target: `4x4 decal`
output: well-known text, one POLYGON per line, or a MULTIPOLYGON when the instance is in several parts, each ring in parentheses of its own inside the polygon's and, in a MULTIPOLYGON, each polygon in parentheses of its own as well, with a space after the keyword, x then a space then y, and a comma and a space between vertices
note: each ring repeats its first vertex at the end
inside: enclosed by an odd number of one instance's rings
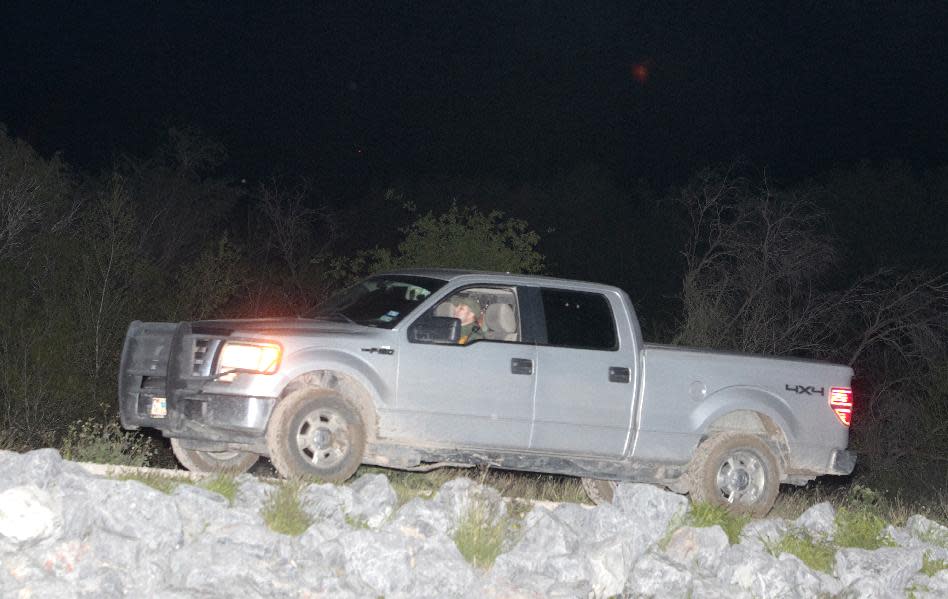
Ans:
POLYGON ((825 390, 823 387, 817 388, 812 386, 794 385, 796 386, 785 385, 786 390, 794 392, 798 394, 814 395, 823 395, 825 390))

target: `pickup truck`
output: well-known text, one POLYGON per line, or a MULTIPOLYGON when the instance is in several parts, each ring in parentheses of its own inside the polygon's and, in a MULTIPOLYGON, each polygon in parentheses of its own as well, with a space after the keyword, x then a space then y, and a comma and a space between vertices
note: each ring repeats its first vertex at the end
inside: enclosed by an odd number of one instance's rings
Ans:
POLYGON ((824 474, 847 475, 854 469, 855 457, 847 448, 853 402, 850 367, 811 361, 644 344, 635 311, 626 293, 612 286, 546 277, 440 269, 412 269, 375 275, 330 298, 313 317, 130 324, 125 340, 119 375, 119 408, 124 428, 154 427, 169 437, 174 454, 187 469, 201 472, 244 471, 266 455, 281 475, 338 481, 350 478, 361 463, 410 470, 477 465, 580 477, 593 500, 609 502, 616 481, 649 482, 745 513, 764 514, 771 508, 781 483, 802 484, 824 474), (475 306, 477 336, 462 344, 457 305, 475 306))

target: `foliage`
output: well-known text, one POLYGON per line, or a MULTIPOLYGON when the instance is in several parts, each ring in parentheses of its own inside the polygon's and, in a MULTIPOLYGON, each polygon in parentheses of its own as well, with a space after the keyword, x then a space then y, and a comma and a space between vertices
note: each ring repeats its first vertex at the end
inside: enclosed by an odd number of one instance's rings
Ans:
POLYGON ((746 524, 750 521, 750 517, 731 513, 724 507, 705 502, 693 503, 683 522, 684 525, 698 528, 719 525, 727 535, 730 543, 735 544, 739 541, 741 532, 746 524))
POLYGON ((940 571, 948 569, 948 561, 934 558, 930 555, 930 552, 926 552, 923 556, 923 565, 920 571, 923 574, 930 577, 936 575, 940 571))
POLYGON ((735 167, 727 171, 705 170, 673 195, 687 228, 681 284, 681 316, 673 341, 679 344, 778 355, 798 355, 848 364, 857 372, 852 444, 860 455, 860 467, 870 471, 876 482, 887 486, 924 485, 937 489, 947 483, 948 421, 948 383, 948 274, 882 269, 848 281, 838 279, 842 257, 837 240, 828 234, 830 223, 818 204, 826 204, 826 191, 813 185, 797 190, 776 190, 768 181, 739 176, 735 167))
POLYGON ((588 498, 578 478, 572 477, 493 469, 481 469, 441 468, 427 472, 413 472, 366 466, 361 466, 359 473, 377 472, 385 474, 396 493, 400 506, 415 497, 430 498, 447 482, 461 476, 475 479, 498 490, 503 496, 528 501, 545 501, 579 503, 590 503, 588 498))
POLYGON ((473 500, 467 511, 459 521, 453 535, 453 539, 462 556, 475 567, 488 570, 503 550, 508 528, 508 519, 502 516, 483 501, 473 500))
POLYGON ((312 518, 301 506, 300 494, 307 484, 298 480, 286 480, 280 482, 275 488, 271 490, 266 501, 261 509, 261 515, 266 523, 273 531, 290 536, 297 536, 306 531, 313 522, 312 518))
POLYGON ((675 343, 758 353, 779 354, 807 353, 821 355, 829 353, 833 321, 827 318, 836 304, 834 297, 814 291, 823 275, 835 264, 837 253, 832 241, 824 232, 825 220, 812 198, 819 190, 807 189, 796 192, 777 192, 765 182, 759 185, 732 173, 704 170, 675 196, 674 201, 683 208, 689 232, 684 251, 685 268, 681 286, 683 313, 675 343))
POLYGON ((894 541, 885 533, 886 521, 867 509, 844 508, 838 510, 836 516, 836 526, 837 530, 835 540, 840 547, 853 547, 871 550, 888 546, 894 546, 894 541))
POLYGON ((230 473, 221 473, 212 477, 202 480, 199 485, 202 488, 219 494, 226 498, 230 504, 234 504, 239 488, 239 486, 234 475, 230 473))
POLYGON ((100 421, 92 417, 70 424, 62 441, 61 454, 67 460, 105 464, 143 467, 151 465, 156 452, 153 442, 139 433, 124 431, 116 420, 100 421))
POLYGON ((405 237, 394 251, 378 247, 360 252, 350 259, 336 259, 332 265, 333 274, 339 281, 350 282, 364 274, 409 267, 455 268, 518 273, 537 273, 543 270, 543 257, 536 249, 540 235, 528 228, 526 221, 506 217, 499 211, 483 212, 472 206, 461 208, 454 202, 448 210, 439 214, 427 212, 401 231, 405 237))
POLYGON ((189 484, 192 482, 187 477, 170 475, 158 472, 150 471, 133 473, 129 472, 119 474, 112 477, 117 480, 134 480, 142 483, 165 494, 171 494, 180 484, 189 484))
POLYGON ((845 505, 837 509, 836 516, 836 532, 834 539, 837 545, 841 547, 852 547, 872 550, 885 546, 894 546, 894 542, 885 532, 887 521, 878 513, 882 504, 882 496, 868 487, 856 484, 851 488, 845 505))
POLYGON ((776 557, 783 553, 787 553, 797 557, 812 569, 828 573, 832 572, 836 551, 836 547, 831 543, 825 540, 817 539, 803 532, 792 532, 781 537, 777 542, 767 545, 768 551, 776 557))
POLYGON ((181 277, 181 291, 175 298, 177 305, 169 319, 174 320, 195 320, 216 316, 237 293, 242 283, 241 250, 225 233, 214 245, 203 250, 197 260, 185 270, 181 277))

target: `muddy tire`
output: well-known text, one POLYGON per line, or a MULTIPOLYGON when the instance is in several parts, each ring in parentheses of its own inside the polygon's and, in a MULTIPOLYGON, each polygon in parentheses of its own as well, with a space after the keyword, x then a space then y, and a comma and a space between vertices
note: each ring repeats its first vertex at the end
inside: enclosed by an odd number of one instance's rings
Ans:
POLYGON ((183 447, 179 439, 172 437, 171 442, 172 451, 179 462, 188 470, 192 472, 212 474, 219 473, 226 473, 236 475, 246 472, 257 462, 260 456, 254 453, 233 450, 221 451, 210 451, 196 450, 183 447))
POLYGON ((771 450, 759 437, 740 433, 721 433, 710 438, 701 444, 696 451, 689 469, 691 501, 701 501, 724 507, 734 513, 763 517, 771 510, 779 489, 779 473, 776 460, 771 450))
POLYGON ((588 478, 581 478, 582 486, 590 500, 596 505, 612 504, 617 486, 617 481, 588 478))
POLYGON ((341 482, 351 477, 361 463, 365 448, 365 426, 356 408, 336 392, 317 389, 306 389, 293 393, 279 401, 271 417, 267 432, 267 443, 272 464, 281 475, 287 478, 315 478, 329 482, 341 482))

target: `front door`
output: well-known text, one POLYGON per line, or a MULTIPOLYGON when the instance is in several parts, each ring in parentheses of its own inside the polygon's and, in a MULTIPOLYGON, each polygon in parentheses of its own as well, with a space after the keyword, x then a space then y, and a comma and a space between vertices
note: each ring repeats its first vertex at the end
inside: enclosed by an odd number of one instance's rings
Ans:
POLYGON ((536 376, 536 346, 520 342, 515 290, 509 288, 469 287, 447 296, 431 312, 418 318, 437 315, 450 317, 452 308, 463 301, 476 307, 479 333, 476 339, 465 344, 412 341, 409 332, 400 342, 395 408, 388 415, 387 434, 397 439, 425 441, 444 446, 524 449, 528 447, 533 413, 533 401, 536 376), (502 330, 499 324, 492 326, 490 315, 504 314, 502 330))

